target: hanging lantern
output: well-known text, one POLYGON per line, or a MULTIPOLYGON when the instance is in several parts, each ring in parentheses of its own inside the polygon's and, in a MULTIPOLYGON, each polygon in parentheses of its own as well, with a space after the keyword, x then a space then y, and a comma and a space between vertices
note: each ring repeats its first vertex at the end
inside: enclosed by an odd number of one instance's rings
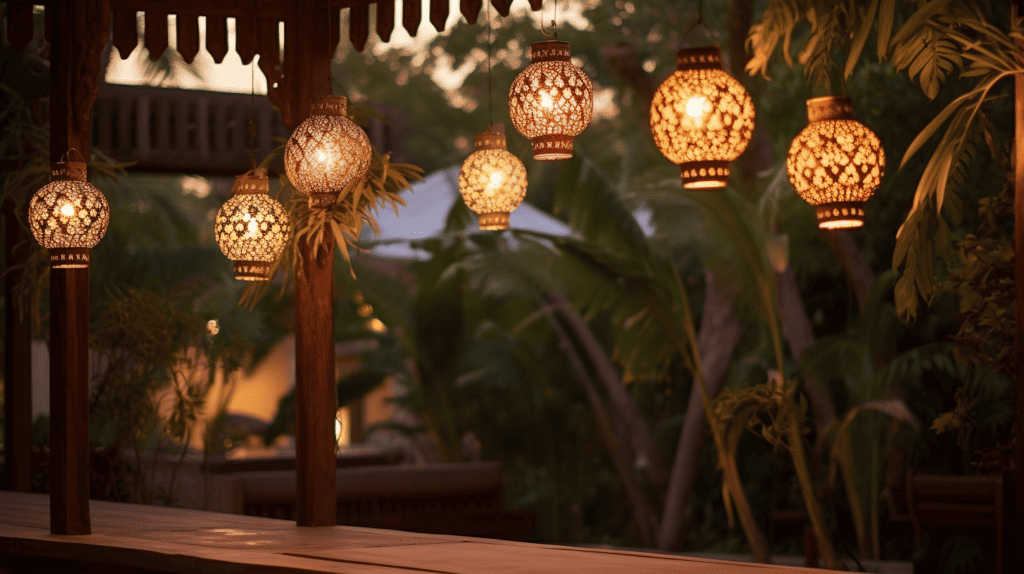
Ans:
POLYGON ((288 214, 280 203, 269 196, 269 183, 265 170, 256 170, 237 177, 232 189, 232 195, 219 210, 215 222, 215 237, 223 253, 233 262, 236 279, 251 281, 266 280, 273 264, 284 249, 290 230, 288 214))
POLYGON ((572 157, 574 137, 580 134, 590 123, 593 111, 593 91, 591 81, 581 69, 571 63, 569 42, 552 40, 535 43, 531 47, 531 64, 516 77, 510 89, 509 110, 512 122, 518 131, 531 140, 533 147, 533 158, 539 160, 560 160, 572 157))
POLYGON ((30 201, 28 217, 31 230, 39 244, 48 249, 52 268, 89 268, 89 250, 101 240, 107 231, 110 214, 108 202, 102 192, 87 181, 87 168, 85 162, 61 162, 53 165, 51 172, 51 181, 36 192, 30 201))
POLYGON ((717 46, 678 50, 677 59, 677 71, 664 81, 654 95, 651 106, 650 119, 654 141, 661 152, 671 161, 679 165, 684 189, 724 188, 729 178, 729 163, 737 158, 746 149, 753 132, 755 112, 751 97, 741 83, 721 69, 721 51, 717 46))
POLYGON ((504 124, 490 124, 487 130, 474 136, 474 151, 464 162, 459 175, 459 186, 461 195, 469 208, 479 215, 479 229, 484 230, 503 230, 509 228, 510 213, 522 203, 527 191, 527 173, 524 165, 516 156, 506 150, 504 124))
POLYGON ((879 138, 867 127, 853 118, 851 99, 845 97, 827 96, 807 100, 809 125, 801 131, 793 141, 788 154, 787 167, 790 180, 798 195, 816 208, 820 228, 831 229, 861 227, 864 223, 864 204, 878 187, 884 172, 885 157, 879 138))
POLYGON ((365 175, 371 161, 372 149, 368 138, 361 128, 346 117, 347 99, 341 96, 327 96, 312 99, 310 117, 300 124, 291 135, 285 148, 284 161, 287 175, 294 187, 309 197, 311 207, 324 207, 333 203, 346 185, 365 175))

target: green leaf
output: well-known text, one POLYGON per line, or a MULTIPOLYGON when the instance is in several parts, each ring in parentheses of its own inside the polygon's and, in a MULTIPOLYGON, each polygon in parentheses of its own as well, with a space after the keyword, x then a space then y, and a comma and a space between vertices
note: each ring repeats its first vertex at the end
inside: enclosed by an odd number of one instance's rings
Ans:
POLYGON ((876 12, 878 8, 879 0, 871 0, 871 3, 863 14, 860 25, 854 36, 850 47, 844 72, 844 77, 849 78, 852 74, 866 43, 867 38, 873 25, 876 12))

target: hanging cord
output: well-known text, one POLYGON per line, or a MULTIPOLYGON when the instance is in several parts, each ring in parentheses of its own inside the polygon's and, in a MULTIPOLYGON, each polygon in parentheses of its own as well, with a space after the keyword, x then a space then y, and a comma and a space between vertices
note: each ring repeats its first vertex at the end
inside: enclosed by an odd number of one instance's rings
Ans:
POLYGON ((70 155, 72 151, 79 155, 82 163, 86 163, 86 160, 79 150, 76 148, 72 147, 65 151, 62 155, 57 163, 68 163, 72 162, 70 155))
POLYGON ((493 115, 492 78, 492 25, 490 11, 490 2, 485 0, 486 8, 486 16, 488 23, 488 31, 487 70, 487 91, 489 120, 488 125, 490 126, 494 121, 493 115))
MULTIPOLYGON (((253 171, 255 171, 257 166, 255 154, 255 140, 256 132, 254 116, 255 98, 255 75, 256 61, 255 56, 251 62, 251 97, 249 115, 250 138, 249 145, 249 153, 253 171)), ((253 0, 252 46, 255 50, 257 40, 256 29, 258 24, 257 11, 257 0, 253 0)))
POLYGON ((680 38, 679 48, 683 49, 683 44, 687 36, 694 30, 702 25, 707 32, 709 37, 717 44, 718 33, 709 27, 705 21, 703 15, 703 0, 698 0, 698 17, 696 22, 688 28, 684 34, 680 38))
POLYGON ((557 0, 554 0, 553 18, 551 21, 552 31, 550 34, 544 29, 543 18, 543 13, 541 19, 541 31, 545 36, 557 39, 557 24, 558 8, 558 4, 557 0))

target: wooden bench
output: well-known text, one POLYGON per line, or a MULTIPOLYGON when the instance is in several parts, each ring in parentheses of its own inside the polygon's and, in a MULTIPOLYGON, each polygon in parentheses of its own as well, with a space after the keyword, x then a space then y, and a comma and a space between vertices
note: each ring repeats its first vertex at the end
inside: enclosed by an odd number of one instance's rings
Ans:
MULTIPOLYGON (((503 510, 503 472, 499 462, 471 462, 422 465, 363 466, 337 469, 338 524, 362 526, 439 534, 467 535, 525 541, 533 531, 536 521, 535 513, 503 510)), ((236 504, 244 514, 290 520, 294 518, 296 482, 294 472, 281 471, 239 473, 234 477, 238 483, 236 504)))

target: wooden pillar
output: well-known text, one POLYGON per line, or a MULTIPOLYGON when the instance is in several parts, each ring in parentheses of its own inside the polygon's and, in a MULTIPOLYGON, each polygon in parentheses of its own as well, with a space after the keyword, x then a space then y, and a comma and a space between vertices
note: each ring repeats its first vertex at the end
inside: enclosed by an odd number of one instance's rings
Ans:
POLYGON ((5 456, 3 480, 0 488, 23 492, 30 492, 31 420, 31 330, 27 306, 20 305, 15 295, 15 287, 21 280, 22 272, 13 267, 25 261, 28 250, 22 241, 26 239, 14 209, 14 202, 8 199, 3 206, 3 214, 5 221, 4 245, 5 257, 9 270, 4 277, 5 332, 4 345, 4 442, 5 456))
MULTIPOLYGON (((50 489, 51 533, 56 534, 90 534, 88 477, 89 473, 88 418, 88 317, 89 269, 50 269, 50 340, 50 489)), ((67 0, 48 4, 46 13, 49 23, 51 44, 50 127, 50 163, 57 163, 70 148, 76 148, 87 161, 90 150, 90 112, 97 93, 103 48, 109 36, 110 16, 108 0, 67 0)))
MULTIPOLYGON (((337 487, 334 424, 337 408, 337 397, 335 388, 333 237, 325 233, 317 257, 313 257, 313 245, 308 242, 300 243, 296 266, 295 306, 296 326, 296 520, 298 526, 332 526, 336 524, 337 487)), ((283 91, 288 101, 281 107, 288 128, 292 130, 308 116, 310 97, 330 94, 328 79, 329 54, 328 11, 326 3, 303 0, 291 21, 294 31, 286 29, 285 40, 299 39, 287 47, 285 64, 287 89, 283 91)))
MULTIPOLYGON (((1014 431, 1016 436, 1014 451, 1015 471, 1013 475, 1016 493, 1017 517, 1024 517, 1024 76, 1016 75, 1015 80, 1015 195, 1014 208, 1015 216, 1014 235, 1015 255, 1016 334, 1015 339, 1015 386, 1016 390, 1014 431)), ((1018 52, 1024 55, 1024 42, 1018 41, 1018 52)), ((1018 1, 1018 6, 1024 10, 1024 2, 1018 1)), ((1024 525, 1017 524, 1019 533, 1024 525)))

